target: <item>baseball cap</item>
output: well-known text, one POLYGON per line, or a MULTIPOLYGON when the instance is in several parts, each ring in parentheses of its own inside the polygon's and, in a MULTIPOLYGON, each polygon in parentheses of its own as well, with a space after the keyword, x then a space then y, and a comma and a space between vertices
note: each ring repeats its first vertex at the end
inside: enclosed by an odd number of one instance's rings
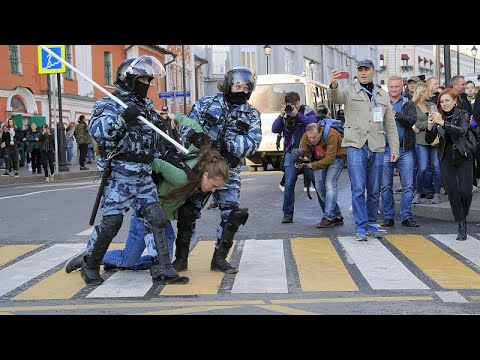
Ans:
POLYGON ((360 61, 357 65, 357 69, 361 67, 365 67, 374 68, 374 65, 372 61, 368 59, 367 59, 360 61))
POLYGON ((168 113, 168 107, 167 106, 163 106, 161 109, 161 113, 168 113))
POLYGON ((411 76, 407 81, 407 83, 411 81, 413 81, 417 83, 421 82, 421 79, 417 76, 411 76))

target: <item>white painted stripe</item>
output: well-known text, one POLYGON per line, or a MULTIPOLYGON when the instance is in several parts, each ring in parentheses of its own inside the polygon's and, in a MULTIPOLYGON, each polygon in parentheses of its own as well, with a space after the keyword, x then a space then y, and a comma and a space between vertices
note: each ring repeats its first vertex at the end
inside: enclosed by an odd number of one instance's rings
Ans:
POLYGON ((356 241, 353 237, 339 237, 338 239, 364 277, 372 288, 376 290, 381 289, 389 290, 400 289, 428 289, 428 287, 414 275, 410 271, 407 267, 400 262, 379 240, 369 237, 367 242, 356 241))
POLYGON ((278 239, 272 240, 245 240, 238 273, 236 274, 235 281, 232 288, 232 293, 288 293, 288 289, 284 256, 283 240, 278 239))
POLYGON ((77 234, 77 236, 87 236, 91 235, 91 234, 93 231, 94 227, 92 227, 84 231, 77 234))
POLYGON ((0 270, 0 297, 20 286, 51 269, 66 260, 77 254, 85 249, 85 244, 57 244, 53 246, 26 258, 12 265, 0 270))
POLYGON ((440 297, 442 301, 447 302, 464 303, 468 303, 469 301, 462 296, 456 291, 436 291, 435 293, 440 297))
POLYGON ((450 248, 470 261, 479 267, 480 267, 480 241, 467 234, 467 241, 460 241, 456 240, 457 234, 432 234, 431 236, 450 248))
POLYGON ((86 296, 88 298, 105 298, 128 297, 143 297, 153 285, 151 276, 149 271, 127 271, 118 271, 110 277, 101 285, 94 289, 91 293, 86 296))
POLYGON ((242 177, 241 182, 249 181, 254 180, 256 179, 254 178, 243 179, 242 177))
POLYGON ((97 184, 94 185, 82 186, 66 188, 64 188, 45 190, 37 191, 29 193, 15 195, 3 197, 0 197, 0 200, 7 199, 22 197, 24 197, 38 194, 52 192, 60 191, 73 190, 77 190, 87 188, 100 186, 97 184))

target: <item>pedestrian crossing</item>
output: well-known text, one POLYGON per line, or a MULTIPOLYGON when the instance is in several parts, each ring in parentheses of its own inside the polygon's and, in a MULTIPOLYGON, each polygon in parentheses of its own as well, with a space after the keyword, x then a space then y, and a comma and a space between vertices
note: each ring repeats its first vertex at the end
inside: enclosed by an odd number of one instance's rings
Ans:
MULTIPOLYGON (((477 234, 468 236, 466 241, 455 241, 456 234, 386 234, 383 240, 371 239, 366 242, 357 242, 350 236, 329 237, 297 237, 285 239, 250 239, 236 241, 228 260, 240 268, 238 274, 226 274, 210 271, 210 262, 214 249, 214 241, 198 241, 189 255, 189 270, 181 274, 190 277, 190 283, 185 285, 153 285, 149 271, 131 271, 101 272, 106 282, 97 287, 86 286, 78 271, 68 274, 63 269, 67 260, 85 249, 86 243, 63 243, 8 245, 0 246, 0 299, 16 301, 137 298, 238 294, 283 294, 315 292, 329 292, 368 293, 376 291, 426 291, 445 292, 455 290, 480 290, 480 241, 477 234)), ((122 249, 124 244, 112 243, 109 249, 122 249)))

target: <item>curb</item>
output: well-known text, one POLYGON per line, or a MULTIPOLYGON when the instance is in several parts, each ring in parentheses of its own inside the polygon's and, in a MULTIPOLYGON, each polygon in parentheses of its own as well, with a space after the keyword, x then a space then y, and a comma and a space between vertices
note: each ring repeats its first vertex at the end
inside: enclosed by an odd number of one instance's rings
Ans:
MULTIPOLYGON (((45 178, 43 174, 33 175, 34 174, 24 175, 20 174, 19 178, 10 176, 8 177, 0 176, 0 185, 11 185, 20 184, 37 183, 41 183, 45 182, 45 178)), ((86 170, 79 172, 78 171, 72 172, 68 172, 70 171, 56 173, 54 174, 55 180, 62 180, 82 178, 99 176, 100 172, 97 170, 86 170)))

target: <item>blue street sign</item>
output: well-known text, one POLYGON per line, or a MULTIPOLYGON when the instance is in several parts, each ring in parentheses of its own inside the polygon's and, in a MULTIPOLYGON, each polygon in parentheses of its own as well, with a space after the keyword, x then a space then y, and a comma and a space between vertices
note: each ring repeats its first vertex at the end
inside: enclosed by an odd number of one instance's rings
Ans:
POLYGON ((159 92, 159 98, 161 99, 165 99, 173 97, 173 96, 172 92, 159 92))
MULTIPOLYGON (((46 74, 66 72, 66 66, 60 61, 55 58, 44 50, 38 45, 38 66, 39 74, 46 74)), ((65 45, 46 45, 47 48, 64 60, 65 60, 65 45)))
MULTIPOLYGON (((176 91, 175 94, 176 97, 183 97, 184 92, 182 91, 176 91)), ((185 94, 186 97, 190 97, 190 91, 186 91, 185 94)))

